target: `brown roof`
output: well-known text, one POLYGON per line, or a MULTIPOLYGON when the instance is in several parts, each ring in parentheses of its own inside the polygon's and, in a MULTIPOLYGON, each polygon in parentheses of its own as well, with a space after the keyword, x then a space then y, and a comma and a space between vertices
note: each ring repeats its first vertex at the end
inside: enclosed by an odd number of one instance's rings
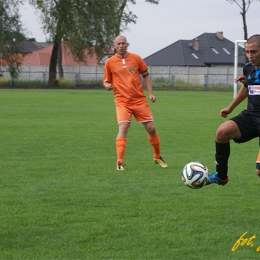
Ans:
MULTIPOLYGON (((50 64, 50 60, 53 47, 53 43, 45 48, 40 50, 34 51, 32 53, 25 56, 22 63, 23 66, 30 66, 28 65, 35 66, 49 66, 50 64)), ((71 52, 67 47, 62 53, 62 65, 79 66, 91 66, 104 65, 100 63, 99 62, 99 61, 96 55, 97 54, 93 54, 91 57, 88 53, 88 50, 85 50, 86 59, 86 63, 82 62, 79 62, 75 61, 71 52)), ((113 54, 112 49, 109 53, 109 54, 113 54)))

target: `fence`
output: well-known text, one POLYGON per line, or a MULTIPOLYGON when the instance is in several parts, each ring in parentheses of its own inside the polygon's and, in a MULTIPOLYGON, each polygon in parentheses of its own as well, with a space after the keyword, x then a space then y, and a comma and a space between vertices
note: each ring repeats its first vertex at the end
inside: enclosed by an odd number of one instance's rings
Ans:
MULTIPOLYGON (((157 66, 149 66, 149 72, 151 77, 153 81, 157 81, 166 84, 170 87, 174 87, 177 80, 180 80, 187 83, 192 84, 197 84, 204 85, 205 89, 211 85, 222 84, 233 84, 234 76, 234 67, 230 66, 202 67, 157 66)), ((71 81, 77 88, 83 81, 102 81, 103 77, 103 66, 63 66, 64 79, 71 81)), ((22 66, 21 71, 19 75, 19 79, 28 80, 36 80, 41 81, 42 87, 46 86, 49 75, 48 66, 22 66)), ((4 71, 3 76, 5 78, 10 78, 10 74, 4 71)), ((242 74, 242 68, 238 68, 238 74, 242 74)))

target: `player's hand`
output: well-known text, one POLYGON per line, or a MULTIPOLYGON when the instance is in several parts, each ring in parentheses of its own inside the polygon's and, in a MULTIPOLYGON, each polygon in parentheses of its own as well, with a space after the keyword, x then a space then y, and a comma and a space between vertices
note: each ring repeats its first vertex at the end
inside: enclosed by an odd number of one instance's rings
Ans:
POLYGON ((103 84, 107 91, 109 91, 113 89, 113 87, 111 83, 107 82, 106 82, 103 84))
POLYGON ((149 97, 151 101, 151 102, 155 102, 156 101, 156 97, 153 95, 149 95, 149 97))
POLYGON ((225 108, 220 111, 220 116, 223 116, 221 117, 226 118, 228 114, 230 114, 232 111, 230 109, 226 108, 225 108))
POLYGON ((241 76, 236 77, 234 80, 235 83, 240 82, 245 85, 247 84, 247 79, 245 75, 241 75, 241 76))

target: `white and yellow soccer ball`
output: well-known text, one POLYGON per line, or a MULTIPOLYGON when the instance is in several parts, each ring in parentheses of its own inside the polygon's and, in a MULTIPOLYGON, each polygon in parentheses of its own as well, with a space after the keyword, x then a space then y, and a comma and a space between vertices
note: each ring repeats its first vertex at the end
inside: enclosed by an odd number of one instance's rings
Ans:
POLYGON ((186 164, 183 169, 182 172, 182 180, 186 186, 187 186, 194 189, 203 188, 201 187, 205 186, 208 180, 208 168, 203 164, 199 162, 191 162, 187 164, 186 164))

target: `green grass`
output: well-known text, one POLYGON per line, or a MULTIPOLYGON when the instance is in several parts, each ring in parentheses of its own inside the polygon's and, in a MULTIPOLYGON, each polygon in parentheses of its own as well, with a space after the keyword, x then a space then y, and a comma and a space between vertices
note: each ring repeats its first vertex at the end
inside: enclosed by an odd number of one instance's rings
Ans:
MULTIPOLYGON (((118 131, 112 92, 102 90, 23 90, 1 89, 0 94, 0 213, 0 259, 63 259, 171 259, 243 260, 259 259, 260 253, 256 251, 260 243, 259 214, 259 190, 260 180, 255 173, 255 161, 258 150, 258 139, 239 145, 232 142, 229 166, 230 181, 224 188, 214 184, 195 191, 185 187, 181 180, 181 172, 184 165, 190 161, 197 160, 207 165, 210 171, 214 170, 215 132, 219 124, 225 121, 219 114, 219 110, 228 105, 234 95, 228 92, 174 91, 154 91, 158 101, 151 106, 161 141, 162 155, 169 165, 169 169, 161 169, 152 163, 152 153, 144 127, 133 120, 129 132, 125 160, 128 171, 120 172, 115 170, 115 138, 118 131), (237 239, 247 230, 247 238, 256 235, 252 246, 240 246, 233 253, 231 250, 237 239)), ((247 106, 244 102, 233 112, 232 116, 247 106)))

